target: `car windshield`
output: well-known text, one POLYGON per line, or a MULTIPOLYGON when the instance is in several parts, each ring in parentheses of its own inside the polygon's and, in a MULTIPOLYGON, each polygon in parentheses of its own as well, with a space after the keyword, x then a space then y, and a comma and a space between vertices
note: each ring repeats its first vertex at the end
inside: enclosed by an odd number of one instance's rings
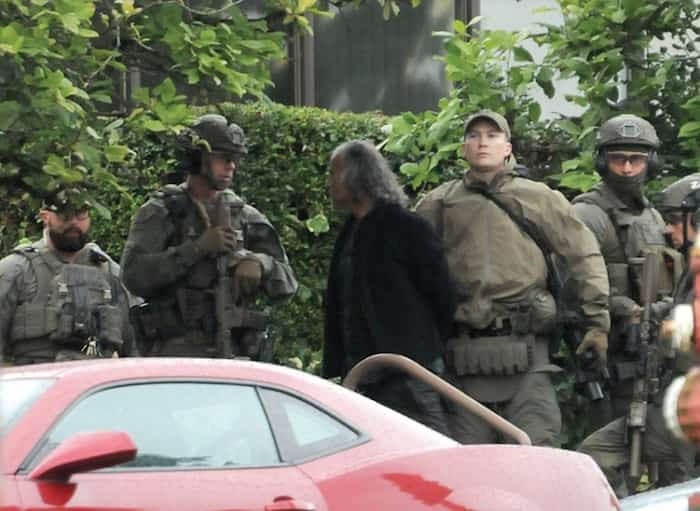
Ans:
POLYGON ((9 430, 10 426, 22 416, 30 406, 45 390, 54 381, 50 379, 28 379, 24 378, 18 379, 0 378, 0 436, 3 436, 9 430))

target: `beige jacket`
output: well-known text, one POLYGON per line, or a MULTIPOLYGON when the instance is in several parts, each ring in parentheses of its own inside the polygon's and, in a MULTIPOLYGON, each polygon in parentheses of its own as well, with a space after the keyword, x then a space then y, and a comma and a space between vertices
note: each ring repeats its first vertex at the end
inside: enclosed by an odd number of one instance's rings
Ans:
MULTIPOLYGON (((467 171, 461 179, 445 183, 427 195, 417 206, 417 212, 433 224, 445 243, 449 267, 457 287, 459 305, 455 314, 455 321, 475 328, 484 328, 496 318, 507 314, 519 305, 527 304, 528 298, 535 289, 546 289, 547 269, 543 254, 534 241, 493 201, 466 187, 477 182, 475 171, 467 171)), ((573 213, 571 205, 562 194, 541 183, 517 176, 515 172, 504 170, 487 185, 490 191, 519 206, 527 219, 539 227, 556 253, 564 259, 576 284, 576 290, 588 328, 597 328, 607 332, 610 326, 608 307, 609 286, 605 264, 594 236, 573 213)))

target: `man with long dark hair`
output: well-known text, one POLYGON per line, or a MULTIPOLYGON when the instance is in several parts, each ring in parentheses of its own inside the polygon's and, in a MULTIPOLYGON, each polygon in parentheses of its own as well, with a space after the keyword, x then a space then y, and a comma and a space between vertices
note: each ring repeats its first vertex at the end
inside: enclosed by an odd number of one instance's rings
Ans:
MULTIPOLYGON (((350 214, 336 242, 328 281, 323 366, 323 376, 328 377, 344 376, 354 364, 374 353, 393 353, 407 356, 439 375, 444 371, 443 354, 455 302, 442 245, 428 222, 406 209, 407 198, 385 160, 372 143, 355 139, 334 149, 330 159, 329 192, 335 207, 350 214)), ((440 397, 426 385, 395 370, 384 369, 370 376, 359 388, 365 395, 443 433, 448 433, 440 397)))

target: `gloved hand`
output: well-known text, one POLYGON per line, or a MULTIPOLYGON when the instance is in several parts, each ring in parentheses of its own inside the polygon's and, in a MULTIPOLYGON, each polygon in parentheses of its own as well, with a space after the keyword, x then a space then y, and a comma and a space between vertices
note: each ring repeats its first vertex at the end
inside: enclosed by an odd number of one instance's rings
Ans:
POLYGON ((607 361, 608 338, 608 334, 602 330, 592 329, 587 331, 576 351, 576 355, 583 355, 588 349, 593 349, 597 355, 597 365, 600 367, 604 367, 607 361))
POLYGON ((252 259, 243 259, 236 265, 233 276, 235 283, 242 294, 246 296, 253 295, 258 289, 261 283, 263 266, 259 261, 252 259))
POLYGON ((214 256, 235 250, 236 244, 235 234, 231 228, 219 226, 212 226, 207 229, 204 232, 194 243, 196 253, 201 256, 210 255, 214 256))
POLYGON ((640 310, 639 306, 635 301, 628 297, 623 295, 616 295, 610 298, 610 316, 616 318, 629 318, 635 315, 640 310))

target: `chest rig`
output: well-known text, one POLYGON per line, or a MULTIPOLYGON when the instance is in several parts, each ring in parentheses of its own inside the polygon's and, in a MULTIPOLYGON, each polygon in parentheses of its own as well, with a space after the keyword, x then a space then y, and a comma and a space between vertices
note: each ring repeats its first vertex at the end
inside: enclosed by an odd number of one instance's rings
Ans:
POLYGON ((602 247, 611 287, 615 294, 627 296, 640 303, 641 275, 642 265, 646 254, 652 252, 660 253, 668 263, 668 270, 660 276, 660 294, 670 295, 680 278, 683 266, 681 254, 667 246, 664 237, 664 224, 659 213, 647 206, 638 215, 618 206, 614 200, 604 191, 590 192, 579 197, 576 202, 596 205, 606 213, 615 231, 617 243, 614 247, 602 247))
MULTIPOLYGON (((176 284, 172 294, 151 301, 159 311, 168 311, 161 316, 168 318, 160 327, 160 337, 167 338, 177 336, 188 335, 194 343, 209 343, 216 331, 215 305, 213 292, 219 276, 216 258, 206 257, 196 262, 189 270, 184 278, 176 284)), ((162 199, 174 227, 173 234, 168 241, 168 246, 177 246, 188 240, 195 241, 209 226, 218 224, 214 207, 210 209, 192 200, 186 190, 180 185, 168 185, 159 191, 156 196, 162 199)), ((221 191, 217 199, 227 206, 231 216, 230 223, 240 247, 245 246, 245 226, 242 220, 243 201, 230 191, 221 191)))
POLYGON ((52 344, 73 349, 80 349, 91 341, 97 345, 107 343, 113 348, 122 344, 122 316, 118 303, 120 288, 115 279, 103 270, 101 266, 108 259, 96 247, 88 245, 84 250, 90 250, 91 264, 65 264, 59 261, 47 249, 31 246, 19 247, 13 252, 26 258, 30 265, 30 272, 35 275, 37 286, 36 292, 31 300, 18 305, 13 319, 10 337, 12 343, 34 340, 39 341, 45 340, 52 344))

